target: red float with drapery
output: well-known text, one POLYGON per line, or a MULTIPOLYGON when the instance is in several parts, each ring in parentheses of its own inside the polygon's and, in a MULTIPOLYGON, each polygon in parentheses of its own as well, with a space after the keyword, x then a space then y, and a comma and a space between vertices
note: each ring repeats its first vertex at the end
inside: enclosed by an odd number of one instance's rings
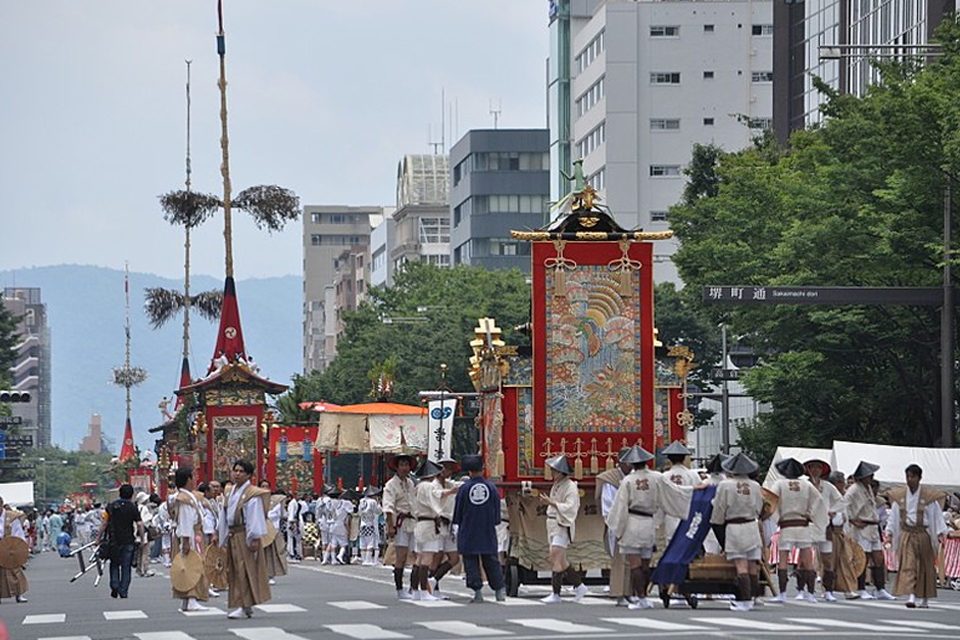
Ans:
POLYGON ((323 479, 323 461, 321 453, 313 449, 319 427, 272 425, 268 432, 269 436, 266 477, 272 488, 302 494, 306 493, 317 494, 322 493, 323 479))

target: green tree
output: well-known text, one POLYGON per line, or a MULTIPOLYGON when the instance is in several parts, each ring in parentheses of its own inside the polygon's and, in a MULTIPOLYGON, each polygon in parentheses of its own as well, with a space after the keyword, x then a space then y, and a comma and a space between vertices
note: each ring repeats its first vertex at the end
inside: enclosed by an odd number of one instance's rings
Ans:
POLYGON ((338 355, 325 371, 295 377, 290 392, 280 399, 279 405, 285 421, 316 421, 316 414, 300 411, 297 406, 299 402, 324 400, 340 404, 368 402, 371 387, 368 374, 374 366, 392 357, 396 363, 396 379, 393 398, 397 402, 418 403, 417 392, 438 387, 440 380, 440 363, 448 364, 447 383, 451 389, 463 391, 473 389, 467 374, 474 329, 480 317, 494 317, 508 344, 525 344, 527 337, 512 328, 529 320, 530 293, 523 274, 518 271, 494 271, 464 266, 444 268, 414 263, 406 265, 390 288, 371 287, 368 300, 355 312, 346 315, 344 335, 338 343, 338 355))
MULTIPOLYGON (((704 190, 671 210, 672 226, 682 244, 675 258, 683 280, 695 292, 709 284, 876 286, 938 286, 941 282, 943 193, 946 177, 960 175, 960 30, 953 23, 940 31, 945 53, 922 68, 913 64, 881 64, 882 80, 863 99, 832 95, 826 108, 827 119, 819 128, 794 134, 787 150, 766 144, 735 154, 719 154, 714 163, 700 162, 700 173, 716 172, 716 188, 712 195, 704 190)), ((748 390, 761 401, 770 403, 773 411, 742 432, 744 448, 766 460, 778 444, 830 445, 833 438, 920 445, 936 445, 939 435, 938 308, 776 305, 760 307, 710 307, 706 315, 714 321, 724 320, 765 356, 764 363, 745 378, 748 390)))
POLYGON ((94 499, 104 499, 106 490, 114 488, 114 481, 108 474, 112 457, 108 454, 97 454, 85 452, 66 451, 57 447, 47 447, 40 449, 32 449, 24 453, 23 462, 35 465, 33 470, 21 472, 21 480, 33 480, 35 484, 35 502, 49 504, 62 502, 63 498, 70 493, 81 491, 82 485, 86 483, 97 483, 98 487, 94 494, 94 499))

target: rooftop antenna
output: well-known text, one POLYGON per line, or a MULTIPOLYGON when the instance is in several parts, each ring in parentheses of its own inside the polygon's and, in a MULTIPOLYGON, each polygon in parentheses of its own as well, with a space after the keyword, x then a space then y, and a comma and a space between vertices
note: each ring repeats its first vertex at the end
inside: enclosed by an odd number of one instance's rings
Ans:
POLYGON ((493 117, 494 129, 498 129, 498 125, 500 116, 502 112, 502 101, 498 99, 497 108, 494 108, 492 99, 490 101, 489 112, 493 117))
POLYGON ((445 98, 445 88, 442 86, 441 93, 441 148, 444 153, 446 150, 446 130, 445 111, 446 107, 445 98))
POLYGON ((431 146, 433 149, 433 155, 439 155, 440 151, 443 147, 443 141, 437 142, 432 140, 432 127, 428 123, 428 146, 431 146))

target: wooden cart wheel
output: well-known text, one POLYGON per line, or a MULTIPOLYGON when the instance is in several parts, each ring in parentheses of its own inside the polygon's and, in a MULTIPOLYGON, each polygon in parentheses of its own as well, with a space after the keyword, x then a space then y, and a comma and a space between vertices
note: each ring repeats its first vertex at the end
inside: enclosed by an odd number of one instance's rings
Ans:
POLYGON ((520 579, 518 567, 516 564, 509 564, 506 569, 506 573, 505 577, 507 593, 508 597, 518 597, 520 583, 520 579))

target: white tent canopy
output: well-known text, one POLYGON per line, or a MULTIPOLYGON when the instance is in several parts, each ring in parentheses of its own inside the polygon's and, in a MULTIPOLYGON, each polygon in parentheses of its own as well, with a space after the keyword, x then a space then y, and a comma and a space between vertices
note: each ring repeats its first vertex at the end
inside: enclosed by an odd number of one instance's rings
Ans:
POLYGON ((883 485, 900 485, 905 483, 904 471, 907 465, 915 463, 923 469, 922 483, 951 491, 960 491, 960 448, 929 448, 885 445, 844 441, 834 441, 832 449, 789 447, 778 447, 763 483, 768 488, 780 477, 774 466, 775 462, 792 457, 802 463, 813 458, 818 458, 829 463, 832 469, 841 471, 849 477, 862 460, 881 466, 874 476, 883 485))
POLYGON ((34 504, 34 484, 31 480, 23 482, 0 483, 0 497, 2 497, 5 504, 15 507, 20 507, 34 504))
POLYGON ((960 448, 930 448, 884 445, 842 441, 834 441, 833 446, 832 457, 829 461, 834 469, 838 469, 849 475, 855 470, 860 461, 866 461, 881 466, 873 477, 883 484, 903 484, 905 480, 905 467, 910 464, 918 464, 923 470, 922 482, 927 485, 953 491, 960 490, 960 448))
POLYGON ((764 487, 769 488, 779 479, 782 477, 777 471, 774 465, 784 459, 793 458, 802 463, 812 459, 819 459, 832 464, 832 458, 833 452, 829 449, 790 447, 778 447, 763 483, 764 487))

